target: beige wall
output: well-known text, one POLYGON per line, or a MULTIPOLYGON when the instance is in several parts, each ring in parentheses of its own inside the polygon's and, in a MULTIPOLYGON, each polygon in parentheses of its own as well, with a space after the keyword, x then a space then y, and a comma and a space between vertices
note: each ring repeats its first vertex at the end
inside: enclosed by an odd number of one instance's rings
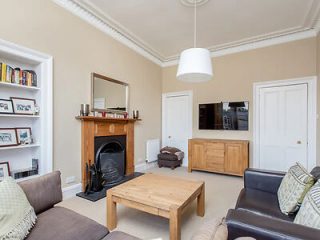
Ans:
POLYGON ((160 137, 161 101, 161 68, 93 27, 55 4, 49 0, 11 0, 9 1, 1 1, 1 8, 9 11, 1 11, 1 19, 7 19, 0 22, 0 38, 52 55, 54 60, 54 168, 62 171, 63 183, 67 176, 76 176, 76 181, 80 182, 80 156, 81 152, 80 145, 80 122, 74 119, 79 112, 80 103, 90 103, 90 73, 94 72, 130 83, 130 101, 131 109, 139 109, 143 120, 136 125, 135 146, 135 162, 142 161, 145 157, 145 140, 160 137))
MULTIPOLYGON (((206 83, 194 84, 180 82, 176 80, 176 66, 168 67, 163 70, 163 77, 162 93, 187 90, 193 90, 193 137, 215 138, 238 139, 245 139, 252 140, 253 135, 252 131, 253 125, 252 111, 253 105, 253 82, 277 80, 315 75, 317 74, 316 65, 316 51, 317 43, 316 38, 313 38, 304 40, 247 51, 215 58, 213 58, 214 78, 212 81, 206 83), (243 100, 249 100, 249 125, 249 131, 229 131, 207 130, 198 130, 198 104, 203 103, 227 101, 240 101, 243 100)), ((252 155, 252 147, 251 149, 251 157, 252 155)))

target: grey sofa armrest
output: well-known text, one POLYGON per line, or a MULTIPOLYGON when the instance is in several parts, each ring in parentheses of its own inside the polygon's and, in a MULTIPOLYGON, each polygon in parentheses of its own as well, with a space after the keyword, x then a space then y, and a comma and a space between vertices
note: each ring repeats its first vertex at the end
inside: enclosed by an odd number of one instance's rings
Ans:
POLYGON ((53 172, 40 177, 24 181, 19 183, 20 187, 22 188, 26 195, 31 205, 34 209, 37 215, 38 214, 51 208, 56 204, 62 201, 61 177, 61 173, 58 171, 53 172))
POLYGON ((244 187, 263 191, 272 193, 276 194, 283 178, 286 172, 269 171, 250 168, 249 168, 245 171, 244 176, 244 187))
POLYGON ((315 240, 319 239, 320 234, 320 230, 313 228, 306 227, 302 225, 296 224, 292 222, 286 221, 257 214, 248 211, 242 210, 234 210, 232 209, 228 211, 226 219, 228 230, 228 239, 234 239, 238 237, 247 236, 262 240, 315 240))

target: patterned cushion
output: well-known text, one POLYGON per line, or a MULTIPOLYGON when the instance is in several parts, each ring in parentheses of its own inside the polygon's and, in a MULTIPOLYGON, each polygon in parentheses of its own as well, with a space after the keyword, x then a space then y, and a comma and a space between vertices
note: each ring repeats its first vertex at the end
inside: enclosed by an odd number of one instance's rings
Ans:
POLYGON ((294 223, 301 224, 306 226, 320 229, 320 182, 318 181, 311 189, 306 195, 306 196, 298 213, 294 221, 294 223))
POLYGON ((291 167, 288 172, 283 179, 280 186, 278 190, 278 199, 280 208, 282 213, 287 214, 295 213, 299 208, 302 202, 305 195, 312 186, 315 181, 312 175, 308 173, 306 169, 298 163, 291 167))
POLYGON ((0 184, 0 240, 4 239, 21 240, 25 238, 29 231, 34 225, 36 220, 36 216, 34 210, 28 201, 26 195, 18 184, 10 177, 3 180, 0 184))

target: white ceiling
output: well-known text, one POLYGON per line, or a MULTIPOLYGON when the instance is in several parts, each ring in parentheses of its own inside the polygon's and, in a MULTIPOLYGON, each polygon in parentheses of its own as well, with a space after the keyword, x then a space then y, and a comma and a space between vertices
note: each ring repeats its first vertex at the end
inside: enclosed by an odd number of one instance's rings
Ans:
MULTIPOLYGON (((197 46, 208 48, 212 51, 223 49, 272 38, 294 34, 312 30, 317 27, 320 10, 320 0, 210 0, 206 4, 198 8, 198 40, 197 46)), ((146 51, 162 61, 174 60, 182 50, 193 46, 193 9, 182 5, 179 0, 71 0, 92 14, 146 51)))

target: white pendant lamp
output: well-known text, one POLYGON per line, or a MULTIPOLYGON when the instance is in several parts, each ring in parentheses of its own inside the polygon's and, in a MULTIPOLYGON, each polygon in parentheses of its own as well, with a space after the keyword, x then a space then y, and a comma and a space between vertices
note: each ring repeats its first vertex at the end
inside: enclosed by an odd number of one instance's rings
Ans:
POLYGON ((197 8, 196 10, 198 0, 194 0, 194 47, 185 50, 181 53, 179 63, 177 74, 176 76, 178 80, 195 83, 203 82, 211 80, 213 75, 212 68, 211 58, 209 50, 204 48, 197 48, 196 45, 197 24, 196 20, 197 18, 196 14, 197 8))

